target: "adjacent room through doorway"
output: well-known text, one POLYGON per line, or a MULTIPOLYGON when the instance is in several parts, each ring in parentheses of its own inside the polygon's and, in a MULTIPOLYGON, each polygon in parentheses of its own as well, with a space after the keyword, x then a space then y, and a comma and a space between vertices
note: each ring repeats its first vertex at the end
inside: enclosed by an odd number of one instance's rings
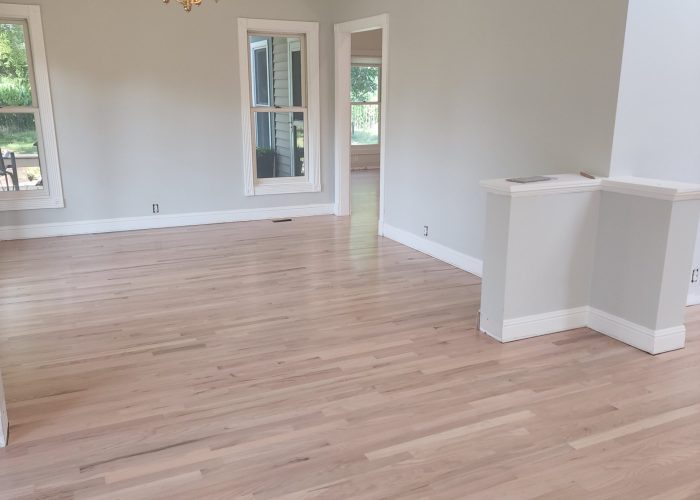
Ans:
POLYGON ((381 132, 382 68, 382 29, 352 33, 351 44, 351 81, 350 96, 351 116, 350 157, 351 179, 351 208, 353 216, 375 224, 379 218, 379 194, 381 159, 381 148, 380 144, 381 132))

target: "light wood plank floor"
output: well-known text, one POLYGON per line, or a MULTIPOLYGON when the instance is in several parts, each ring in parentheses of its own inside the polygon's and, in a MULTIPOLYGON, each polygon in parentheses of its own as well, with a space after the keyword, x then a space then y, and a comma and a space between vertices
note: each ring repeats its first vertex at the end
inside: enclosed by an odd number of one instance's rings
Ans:
POLYGON ((700 497, 700 308, 688 309, 688 349, 653 357, 586 329, 508 345, 498 344, 473 330, 481 286, 477 278, 376 235, 376 176, 355 174, 354 218, 317 217, 278 224, 264 222, 2 243, 0 247, 0 365, 4 371, 11 424, 10 447, 0 453, 0 499, 166 498, 184 499, 509 498, 679 499, 700 497))

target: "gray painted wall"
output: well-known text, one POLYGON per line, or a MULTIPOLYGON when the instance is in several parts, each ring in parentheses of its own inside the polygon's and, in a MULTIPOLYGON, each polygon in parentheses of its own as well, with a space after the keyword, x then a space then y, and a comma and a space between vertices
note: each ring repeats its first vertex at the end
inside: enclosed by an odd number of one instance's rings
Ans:
POLYGON ((627 8, 627 0, 588 0, 584 1, 530 0, 526 2, 497 0, 356 0, 351 2, 335 0, 336 22, 341 22, 382 13, 390 13, 388 120, 386 162, 386 223, 420 236, 424 225, 429 225, 431 237, 437 243, 481 259, 486 203, 478 182, 483 179, 540 173, 589 171, 607 175, 609 168, 627 8))
POLYGON ((595 255, 601 192, 578 192, 545 196, 516 198, 511 199, 510 232, 508 247, 507 272, 510 277, 506 284, 504 318, 509 319, 585 307, 589 304, 592 278, 591 272, 595 255))
MULTIPOLYGON (((656 331, 660 287, 664 270, 664 265, 668 244, 668 232, 673 202, 608 192, 603 192, 601 202, 601 214, 605 214, 600 218, 593 283, 591 293, 591 306, 656 331), (637 293, 627 293, 632 289, 637 293)), ((684 323, 680 321, 673 326, 684 323)))
POLYGON ((675 202, 603 191, 601 201, 599 229, 591 295, 591 306, 595 308, 653 330, 662 330, 684 324, 684 307, 688 291, 681 285, 687 280, 695 234, 687 229, 697 227, 700 201, 675 202))
POLYGON ((150 215, 152 202, 160 203, 161 213, 184 213, 264 207, 332 203, 334 196, 332 115, 333 90, 333 28, 326 2, 319 0, 242 0, 219 2, 208 1, 188 15, 176 4, 165 6, 158 0, 89 1, 85 0, 27 0, 14 3, 41 4, 42 10, 66 205, 65 209, 0 213, 0 226, 150 215), (321 21, 322 193, 245 198, 243 184, 237 26, 237 17, 321 21))
POLYGON ((477 184, 480 179, 514 175, 585 170, 605 174, 608 170, 628 0, 589 0, 584 2, 480 0, 439 0, 440 8, 424 0, 358 0, 353 2, 317 0, 243 0, 207 4, 186 16, 177 5, 164 6, 157 1, 22 0, 42 4, 66 203, 66 209, 0 213, 0 226, 149 215, 152 203, 159 202, 163 214, 333 202, 333 23, 386 12, 391 15, 389 113, 391 123, 387 133, 386 222, 417 235, 429 224, 431 238, 442 245, 481 259, 486 201, 477 184), (322 193, 247 198, 243 196, 236 17, 321 20, 322 193), (183 35, 190 37, 191 44, 182 44, 183 35), (183 136, 183 127, 195 132, 183 136))
MULTIPOLYGON (((623 59, 617 117, 611 166, 611 175, 630 175, 696 183, 700 183, 700 59, 700 3, 696 0, 632 0, 630 4, 623 59)), ((700 267, 700 232, 699 228, 693 268, 700 267)), ((690 286, 690 294, 700 299, 700 283, 690 286)))

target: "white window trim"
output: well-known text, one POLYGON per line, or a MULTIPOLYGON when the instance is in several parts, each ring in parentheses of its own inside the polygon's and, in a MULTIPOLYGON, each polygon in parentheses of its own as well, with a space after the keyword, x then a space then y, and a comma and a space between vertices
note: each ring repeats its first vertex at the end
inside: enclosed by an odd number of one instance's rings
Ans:
POLYGON ((353 55, 351 60, 353 65, 364 66, 379 66, 381 69, 382 61, 382 57, 359 56, 353 55))
POLYGON ((50 208, 64 208, 64 203, 54 119, 49 77, 40 6, 34 5, 0 4, 0 19, 16 20, 27 22, 30 45, 28 56, 34 75, 34 81, 40 120, 37 126, 41 128, 43 143, 40 149, 40 158, 44 183, 44 190, 2 192, 0 196, 0 211, 20 210, 50 208))
POLYGON ((314 192, 321 192, 320 167, 321 136, 320 132, 319 31, 319 22, 282 21, 238 18, 239 65, 241 94, 241 109, 243 140, 243 167, 245 192, 245 196, 314 192), (254 163, 253 134, 251 110, 251 92, 248 33, 252 31, 277 34, 304 35, 306 39, 307 103, 307 120, 305 134, 307 152, 305 165, 307 177, 257 180, 254 163))

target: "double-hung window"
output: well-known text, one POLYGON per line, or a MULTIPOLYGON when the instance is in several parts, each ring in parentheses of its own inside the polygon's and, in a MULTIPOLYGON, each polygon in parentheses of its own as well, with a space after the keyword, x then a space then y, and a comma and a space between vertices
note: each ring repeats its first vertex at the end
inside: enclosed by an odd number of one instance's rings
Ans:
POLYGON ((258 195, 320 191, 320 149, 318 23, 239 19, 239 30, 244 158, 245 195, 258 195))
POLYGON ((44 45, 40 7, 29 5, 0 4, 0 210, 13 210, 64 207, 47 66, 44 45))
POLYGON ((351 96, 352 106, 351 111, 352 121, 351 126, 353 146, 366 146, 379 145, 380 138, 381 78, 381 59, 363 58, 354 58, 351 71, 351 96))

